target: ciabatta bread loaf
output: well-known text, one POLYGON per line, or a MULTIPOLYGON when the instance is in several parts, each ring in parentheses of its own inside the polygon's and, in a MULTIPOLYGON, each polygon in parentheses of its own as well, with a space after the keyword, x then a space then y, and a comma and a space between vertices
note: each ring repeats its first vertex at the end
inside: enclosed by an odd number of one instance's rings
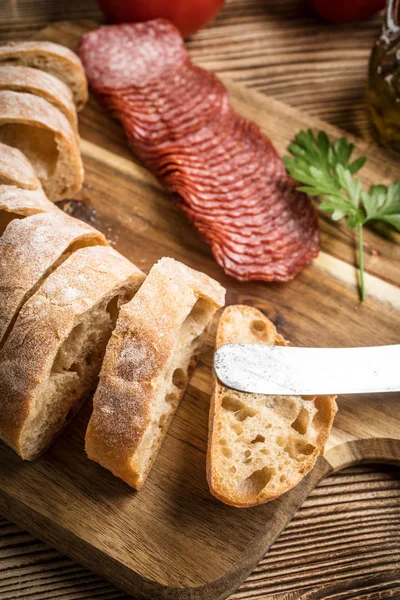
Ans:
POLYGON ((89 458, 98 462, 137 489, 143 486, 163 439, 185 390, 192 370, 199 357, 206 329, 215 312, 224 302, 225 291, 218 283, 201 273, 197 272, 170 258, 162 258, 151 270, 146 280, 132 301, 122 307, 116 326, 108 345, 97 390, 94 397, 93 411, 86 434, 86 450, 89 458))
POLYGON ((51 42, 43 41, 21 41, 19 42, 9 42, 8 44, 0 46, 0 63, 5 63, 13 65, 19 65, 39 69, 52 75, 59 79, 71 89, 78 112, 83 107, 87 100, 88 96, 87 83, 83 67, 78 56, 66 47, 51 42))
POLYGON ((112 248, 105 246, 93 246, 77 250, 50 275, 38 290, 23 306, 8 338, 0 353, 0 437, 13 448, 24 459, 33 459, 45 450, 75 413, 96 382, 106 345, 117 318, 119 306, 131 299, 144 279, 143 273, 112 248))
MULTIPOLYGON (((334 396, 317 396, 312 399, 304 399, 298 396, 272 396, 238 392, 225 387, 217 382, 211 403, 207 465, 207 477, 212 494, 223 502, 238 507, 249 507, 269 501, 291 489, 310 471, 319 455, 323 452, 337 408, 334 396)), ((284 339, 277 333, 274 325, 259 311, 248 306, 230 306, 224 310, 219 323, 216 344, 217 349, 224 344, 245 343, 275 345, 285 345, 284 339)))
POLYGON ((34 190, 41 189, 41 185, 39 180, 36 175, 34 168, 24 154, 17 148, 12 147, 12 145, 7 145, 0 142, 0 185, 10 185, 25 189, 34 190))
POLYGON ((76 132, 78 128, 76 108, 73 99, 71 90, 60 80, 46 72, 28 67, 0 63, 0 90, 9 90, 34 94, 43 98, 52 104, 64 114, 76 132))
POLYGON ((14 219, 7 227, 0 240, 0 348, 3 346, 8 333, 21 307, 36 290, 43 280, 74 251, 87 246, 98 245, 108 245, 105 237, 98 231, 86 224, 59 211, 59 214, 51 213, 42 213, 21 219, 14 219))
POLYGON ((81 187, 83 179, 83 168, 78 144, 75 133, 65 116, 51 104, 42 98, 29 94, 2 90, 0 94, 0 141, 4 143, 17 148, 25 154, 34 168, 37 176, 40 180, 46 194, 50 200, 57 200, 73 194, 81 187))

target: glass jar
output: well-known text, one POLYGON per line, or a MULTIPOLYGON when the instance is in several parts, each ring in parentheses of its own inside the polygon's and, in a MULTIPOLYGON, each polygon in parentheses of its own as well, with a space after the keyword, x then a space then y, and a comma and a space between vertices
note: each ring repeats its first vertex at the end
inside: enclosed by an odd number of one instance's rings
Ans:
POLYGON ((374 135, 379 143, 400 152, 400 0, 388 0, 381 34, 374 44, 370 60, 367 93, 367 100, 371 123, 374 135))

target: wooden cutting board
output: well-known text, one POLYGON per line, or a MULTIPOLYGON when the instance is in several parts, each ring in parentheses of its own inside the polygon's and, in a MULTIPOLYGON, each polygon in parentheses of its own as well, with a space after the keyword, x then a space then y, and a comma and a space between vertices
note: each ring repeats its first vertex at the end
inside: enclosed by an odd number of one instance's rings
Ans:
MULTIPOLYGON (((400 464, 400 422, 398 394, 342 397, 338 399, 339 410, 324 458, 320 458, 311 474, 296 488, 271 504, 245 510, 224 506, 209 494, 205 474, 205 458, 211 375, 213 335, 211 331, 206 352, 193 377, 144 489, 139 494, 84 456, 84 432, 91 410, 88 404, 44 457, 33 463, 23 463, 6 447, 0 444, 0 513, 111 581, 137 598, 216 599, 227 597, 245 579, 320 479, 334 470, 359 462, 379 461, 400 464)), ((255 283, 241 284, 226 276, 214 261, 209 250, 157 182, 133 157, 126 145, 121 128, 92 99, 81 115, 82 152, 86 171, 85 185, 76 202, 63 202, 64 209, 98 227, 118 249, 146 272, 159 257, 169 255, 213 276, 228 288, 227 304, 241 302, 259 307, 293 344, 316 346, 343 346, 399 343, 400 339, 400 247, 395 233, 387 240, 368 230, 365 235, 368 298, 364 304, 359 303, 354 265, 355 243, 352 233, 321 213, 322 255, 294 281, 286 285, 255 283)), ((338 130, 270 98, 227 82, 236 110, 259 124, 283 154, 295 132, 302 128, 323 128, 333 136, 341 135, 338 130)), ((359 141, 356 148, 370 158, 362 173, 363 182, 390 182, 398 177, 399 158, 385 153, 369 142, 359 141)), ((40 37, 75 47, 82 33, 93 24, 63 22, 46 29, 40 37)))

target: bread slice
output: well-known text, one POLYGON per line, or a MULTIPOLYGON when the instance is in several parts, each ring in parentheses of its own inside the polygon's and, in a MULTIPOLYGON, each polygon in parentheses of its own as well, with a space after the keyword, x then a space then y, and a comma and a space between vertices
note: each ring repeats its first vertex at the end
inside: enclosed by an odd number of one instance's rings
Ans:
POLYGON ((8 185, 17 186, 24 189, 35 190, 41 189, 41 184, 36 175, 34 168, 24 154, 19 149, 6 144, 0 143, 0 185, 8 185))
POLYGON ((28 67, 0 63, 0 90, 9 90, 34 94, 43 98, 52 104, 64 114, 70 123, 76 133, 78 129, 78 125, 76 109, 73 99, 71 90, 61 81, 49 73, 28 67))
POLYGON ((0 348, 2 347, 21 307, 36 290, 43 280, 73 252, 79 248, 95 245, 107 245, 107 241, 101 233, 85 223, 66 215, 60 209, 57 213, 42 213, 21 219, 15 219, 9 224, 0 240, 0 305, 2 309, 0 313, 0 348))
POLYGON ((107 342, 116 321, 120 305, 131 299, 144 279, 143 273, 115 250, 106 246, 93 246, 77 250, 50 275, 38 290, 24 305, 0 354, 0 437, 13 448, 22 458, 31 460, 43 452, 72 417, 95 385, 107 342))
POLYGON ((154 461, 163 439, 186 388, 190 374, 199 357, 207 326, 216 311, 224 302, 225 290, 214 280, 170 258, 162 258, 151 270, 145 282, 132 301, 122 307, 118 321, 107 348, 94 401, 93 411, 86 434, 86 449, 88 456, 137 489, 142 487, 154 461))
MULTIPOLYGON (((324 450, 337 408, 334 396, 320 396, 304 399, 298 396, 274 396, 238 392, 225 387, 217 381, 211 403, 207 463, 207 476, 211 492, 217 498, 227 504, 238 507, 248 507, 270 501, 294 487, 312 468, 317 458, 324 450)), ((216 347, 234 343, 258 343, 270 345, 285 345, 284 339, 277 333, 274 325, 257 309, 247 306, 230 306, 224 310, 218 326, 216 347)))
POLYGON ((34 190, 23 189, 16 186, 4 185, 0 185, 0 211, 22 216, 28 216, 39 213, 50 212, 59 214, 61 212, 57 205, 49 201, 41 188, 34 190))
POLYGON ((49 201, 41 188, 34 190, 21 189, 15 186, 0 185, 0 237, 2 236, 6 228, 11 221, 15 219, 23 218, 27 216, 39 213, 47 212, 59 214, 63 212, 54 204, 49 201))
POLYGON ((88 98, 87 82, 82 64, 77 55, 66 47, 51 42, 41 41, 21 41, 19 42, 10 42, 5 45, 0 46, 0 63, 5 63, 15 65, 19 65, 39 69, 52 75, 59 79, 70 88, 78 111, 82 109, 88 98))
POLYGON ((83 179, 83 168, 76 135, 66 117, 54 106, 42 98, 31 94, 2 90, 0 94, 0 142, 17 148, 25 154, 34 168, 37 176, 41 182, 46 194, 50 200, 57 200, 73 194, 81 187, 83 179))

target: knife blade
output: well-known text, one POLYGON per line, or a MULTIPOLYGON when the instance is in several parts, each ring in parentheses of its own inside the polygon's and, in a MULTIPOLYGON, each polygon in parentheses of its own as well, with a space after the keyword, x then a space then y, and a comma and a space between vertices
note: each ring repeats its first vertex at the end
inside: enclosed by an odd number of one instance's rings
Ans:
POLYGON ((374 347, 348 348, 313 348, 270 346, 259 344, 231 344, 222 346, 214 354, 214 368, 217 377, 223 385, 238 391, 273 395, 310 395, 388 392, 400 391, 400 345, 393 345, 374 347))

